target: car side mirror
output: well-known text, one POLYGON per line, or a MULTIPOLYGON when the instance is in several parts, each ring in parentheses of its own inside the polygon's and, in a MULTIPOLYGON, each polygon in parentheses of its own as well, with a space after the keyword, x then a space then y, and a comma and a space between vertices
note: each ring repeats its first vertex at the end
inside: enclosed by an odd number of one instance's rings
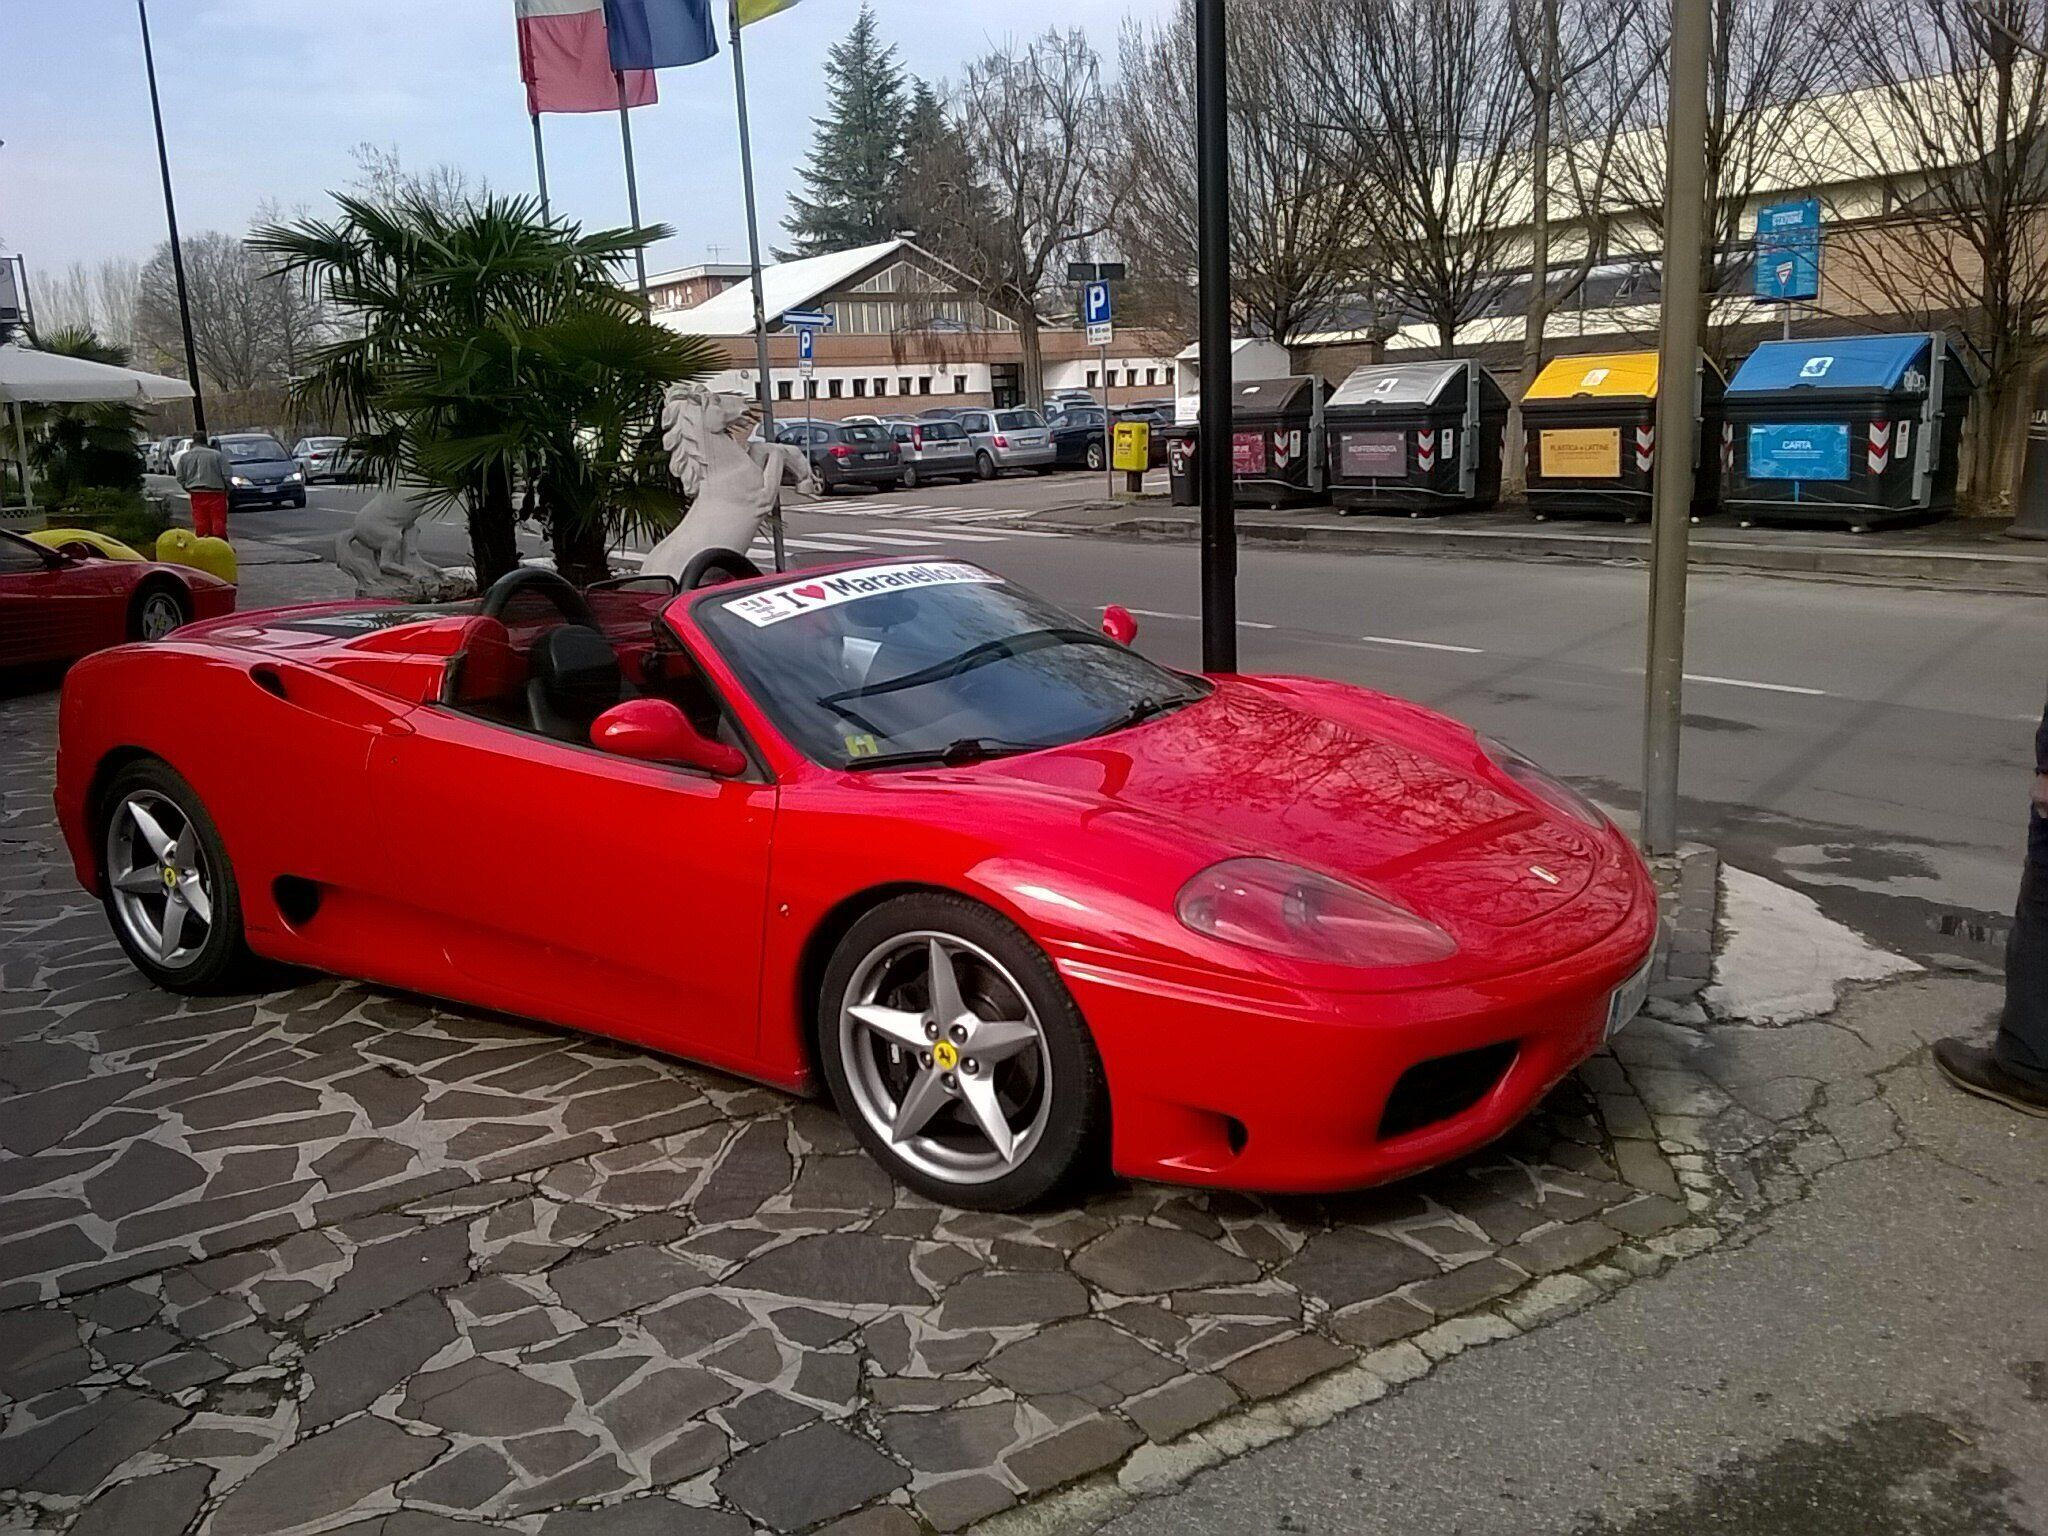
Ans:
POLYGON ((1118 604, 1111 604, 1104 608, 1101 627, 1103 633, 1118 644, 1127 646, 1133 643, 1138 633, 1139 627, 1136 619, 1127 608, 1118 604))
POLYGON ((591 743, 606 752, 640 761, 680 763, 723 777, 736 777, 747 770, 747 757, 737 748, 702 736, 679 707, 666 700, 642 698, 618 704, 600 714, 591 727, 591 743))

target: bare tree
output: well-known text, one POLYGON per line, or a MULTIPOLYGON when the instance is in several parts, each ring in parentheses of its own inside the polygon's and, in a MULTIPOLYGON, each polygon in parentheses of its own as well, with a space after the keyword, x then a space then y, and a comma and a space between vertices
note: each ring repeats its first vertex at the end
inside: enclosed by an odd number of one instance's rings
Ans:
POLYGON ((40 297, 44 327, 51 330, 66 328, 89 329, 103 342, 132 351, 135 332, 135 313, 139 290, 140 264, 131 257, 107 257, 89 266, 82 262, 72 262, 61 275, 44 283, 40 297))
POLYGON ((1817 162, 1815 180, 1877 182, 1878 208, 1838 206, 1826 253, 1835 305, 1895 316, 1928 329, 1953 326, 1980 380, 1964 478, 1971 502, 1984 510, 2010 510, 2019 492, 2032 368, 2048 349, 2048 64, 2048 0, 1850 0, 1851 10, 1835 30, 1836 45, 1857 88, 1823 103, 1829 132, 1806 149, 1817 162))
MULTIPOLYGON (((1749 208, 1761 193, 1783 190, 1800 130, 1811 123, 1810 99, 1838 79, 1830 38, 1841 25, 1827 0, 1712 0, 1706 178, 1707 208, 1703 262, 1707 320, 1703 344, 1716 361, 1726 364, 1730 338, 1726 310, 1749 263, 1749 208)), ((1614 161, 1616 216, 1609 223, 1619 245, 1647 258, 1661 259, 1664 235, 1665 143, 1663 127, 1669 106, 1669 7, 1644 3, 1633 11, 1633 48, 1653 65, 1651 79, 1636 100, 1635 131, 1622 134, 1614 161)))
MULTIPOLYGON (((182 240, 195 346, 203 376, 215 387, 235 394, 265 388, 282 389, 297 364, 322 338, 324 323, 318 299, 293 280, 274 275, 267 259, 248 248, 241 236, 209 230, 182 240)), ((167 243, 141 269, 135 333, 144 358, 158 366, 183 371, 183 347, 177 291, 167 243)))
POLYGON ((1108 110, 1098 57, 1082 31, 1054 29, 1022 47, 1001 47, 970 64, 952 105, 958 143, 924 169, 911 215, 921 241, 969 275, 988 304, 1015 318, 1019 333, 1024 393, 1034 404, 1043 400, 1042 329, 1063 275, 1059 263, 1105 233, 1109 205, 1108 110))
POLYGON ((348 151, 356 170, 346 189, 369 201, 391 204, 407 196, 419 197, 438 210, 451 214, 489 194, 486 180, 448 162, 439 162, 418 173, 405 168, 397 145, 360 141, 348 151))
MULTIPOLYGON (((1635 33, 1634 12, 1644 0, 1515 0, 1510 15, 1515 55, 1530 98, 1529 252, 1520 369, 1522 385, 1532 382, 1548 359, 1547 334, 1552 315, 1582 289, 1607 245, 1608 208, 1619 130, 1652 77, 1655 62, 1628 44, 1635 33), (1563 214, 1565 239, 1559 242, 1553 220, 1563 214)), ((1525 480, 1525 458, 1517 451, 1502 466, 1510 489, 1519 489, 1525 480)), ((1511 405, 1507 442, 1521 442, 1519 390, 1511 405)))
POLYGON ((1326 126, 1367 148, 1372 166, 1371 183, 1358 205, 1361 227, 1371 246, 1377 284, 1394 308, 1421 315, 1436 329, 1441 349, 1451 351, 1460 326, 1491 308, 1513 280, 1518 231, 1502 214, 1527 177, 1531 103, 1521 75, 1509 10, 1494 0, 1338 0, 1322 17, 1327 46, 1310 53, 1318 65, 1326 126))
MULTIPOLYGON (((1232 8, 1228 62, 1233 301, 1251 327, 1287 344, 1357 290, 1364 267, 1360 204, 1374 189, 1362 143, 1320 122, 1319 82, 1299 35, 1300 10, 1279 0, 1241 0, 1232 8)), ((1123 194, 1112 217, 1115 245, 1134 265, 1134 288, 1150 317, 1186 332, 1194 328, 1193 273, 1197 246, 1193 8, 1185 2, 1172 18, 1154 25, 1127 24, 1121 40, 1121 72, 1114 101, 1123 194)))

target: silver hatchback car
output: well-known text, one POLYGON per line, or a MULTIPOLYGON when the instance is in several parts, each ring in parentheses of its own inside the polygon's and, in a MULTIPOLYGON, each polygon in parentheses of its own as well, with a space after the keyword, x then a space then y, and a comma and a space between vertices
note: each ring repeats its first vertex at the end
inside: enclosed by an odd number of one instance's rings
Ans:
POLYGON ((1055 466, 1056 452, 1050 430, 1038 412, 1024 407, 992 410, 962 410, 956 420, 974 443, 976 471, 982 479, 990 479, 1007 470, 1026 470, 1049 474, 1055 466))
POLYGON ((956 420, 889 418, 881 423, 896 442, 902 466, 901 485, 908 490, 943 479, 971 479, 977 474, 976 447, 956 420))

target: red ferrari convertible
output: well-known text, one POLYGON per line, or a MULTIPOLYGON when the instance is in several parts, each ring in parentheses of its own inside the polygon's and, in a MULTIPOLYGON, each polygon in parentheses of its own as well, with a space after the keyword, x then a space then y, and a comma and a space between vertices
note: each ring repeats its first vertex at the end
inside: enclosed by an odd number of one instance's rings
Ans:
POLYGON ((196 569, 148 561, 105 558, 88 543, 55 550, 0 529, 0 668, 67 660, 128 641, 159 639, 189 621, 225 615, 234 609, 236 587, 196 569))
POLYGON ((1656 928, 1655 895, 1629 840, 1574 791, 1454 721, 1388 696, 1312 677, 1182 675, 973 564, 905 560, 763 577, 738 556, 713 552, 713 586, 645 579, 582 592, 545 570, 515 571, 476 603, 428 608, 351 603, 242 615, 87 659, 71 672, 62 700, 57 805, 74 864, 140 970, 175 991, 220 987, 252 953, 629 1040, 799 1092, 825 1085, 869 1151, 909 1186, 952 1204, 1002 1209, 1036 1200, 1104 1154, 1124 1175, 1278 1191, 1356 1187, 1440 1163, 1498 1136, 1637 1010, 1656 928))

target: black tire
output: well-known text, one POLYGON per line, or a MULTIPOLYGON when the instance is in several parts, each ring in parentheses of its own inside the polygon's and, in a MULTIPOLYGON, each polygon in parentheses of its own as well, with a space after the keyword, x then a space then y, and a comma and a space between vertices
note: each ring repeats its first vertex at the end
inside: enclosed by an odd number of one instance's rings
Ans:
MULTIPOLYGON (((899 896, 860 917, 842 938, 824 972, 814 1018, 815 1037, 826 1080, 842 1116, 870 1155, 905 1185, 931 1200, 968 1209, 1010 1210, 1035 1204, 1104 1162, 1110 1104, 1102 1066, 1085 1021, 1049 959, 1016 924, 981 904, 958 895, 930 893, 899 896), (1005 1066, 1034 1078, 1040 1105, 1030 1150, 1007 1173, 970 1180, 937 1176, 910 1160, 869 1118, 853 1080, 841 1011, 869 959, 893 943, 914 944, 918 934, 937 934, 994 959, 1008 975, 963 967, 964 995, 989 999, 983 987, 1015 988, 1036 1016, 1043 1056, 1025 1050, 1011 1061, 988 1069, 991 1083, 1005 1066)), ((960 1127, 972 1127, 958 1101, 933 1116, 933 1125, 954 1114, 960 1127)), ((915 1061, 885 1069, 875 1057, 876 1070, 920 1071, 915 1061)), ((992 1009, 997 1018, 1007 1017, 1006 1005, 992 1009)))
POLYGON ((991 456, 984 451, 977 453, 976 464, 976 477, 985 481, 996 478, 998 471, 991 456))
POLYGON ((158 639, 189 622, 191 618, 190 604, 182 590, 168 577, 141 583, 131 598, 127 622, 127 633, 130 641, 158 639), (169 629, 158 628, 165 618, 175 615, 169 629))
POLYGON ((1086 467, 1092 471, 1101 471, 1104 466, 1103 448, 1100 444, 1091 442, 1086 448, 1085 457, 1086 467))
POLYGON ((913 465, 905 465, 901 471, 900 480, 901 489, 914 490, 922 483, 917 468, 913 465))
POLYGON ((291 505, 296 509, 304 509, 307 505, 307 494, 303 491, 301 491, 292 498, 291 505))
POLYGON ((136 968, 158 986, 177 993, 204 994, 233 990, 250 979, 257 963, 247 947, 237 879, 217 829, 198 794, 184 778, 158 758, 139 760, 120 770, 107 789, 96 818, 103 904, 118 941, 136 968), (141 945, 119 905, 114 883, 117 872, 109 857, 117 819, 125 816, 128 803, 139 798, 147 805, 168 802, 182 814, 196 841, 204 869, 211 916, 204 938, 189 957, 168 965, 141 945))

